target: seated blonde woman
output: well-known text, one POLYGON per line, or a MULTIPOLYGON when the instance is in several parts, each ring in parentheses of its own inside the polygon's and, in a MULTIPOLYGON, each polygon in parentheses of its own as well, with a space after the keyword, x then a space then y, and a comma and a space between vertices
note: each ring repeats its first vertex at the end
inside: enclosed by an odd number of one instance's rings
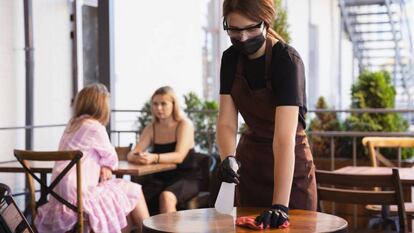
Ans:
POLYGON ((128 161, 139 164, 170 163, 174 163, 178 165, 176 170, 155 174, 146 182, 142 183, 144 195, 146 198, 151 214, 173 212, 177 210, 177 206, 184 203, 199 193, 201 177, 198 167, 194 158, 194 129, 190 120, 184 117, 179 107, 176 95, 171 87, 166 86, 160 88, 155 91, 151 98, 153 122, 146 126, 135 147, 128 155, 128 161))

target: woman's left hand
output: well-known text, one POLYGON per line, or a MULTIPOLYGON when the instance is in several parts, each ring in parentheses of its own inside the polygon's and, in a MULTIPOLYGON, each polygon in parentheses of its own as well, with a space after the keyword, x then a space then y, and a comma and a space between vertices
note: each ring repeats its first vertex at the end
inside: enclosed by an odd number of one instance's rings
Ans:
POLYGON ((110 168, 106 167, 101 167, 100 174, 100 181, 102 182, 108 180, 112 178, 112 170, 110 168))
POLYGON ((262 226, 262 229, 273 228, 286 228, 289 226, 288 207, 279 204, 275 204, 269 209, 265 211, 260 215, 256 217, 255 222, 257 226, 262 226))
POLYGON ((156 162, 157 154, 145 152, 141 152, 143 153, 140 153, 140 155, 138 155, 137 161, 141 164, 152 164, 156 162))

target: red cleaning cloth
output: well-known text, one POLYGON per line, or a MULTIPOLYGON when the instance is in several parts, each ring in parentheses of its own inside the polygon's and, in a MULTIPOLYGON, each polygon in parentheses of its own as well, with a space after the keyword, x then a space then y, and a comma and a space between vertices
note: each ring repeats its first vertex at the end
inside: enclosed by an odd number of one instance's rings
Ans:
MULTIPOLYGON (((256 230, 263 230, 263 224, 257 225, 256 225, 254 217, 238 217, 236 220, 236 225, 242 227, 244 227, 256 230)), ((286 220, 283 224, 278 227, 279 228, 285 228, 289 227, 290 224, 288 220, 286 220)))

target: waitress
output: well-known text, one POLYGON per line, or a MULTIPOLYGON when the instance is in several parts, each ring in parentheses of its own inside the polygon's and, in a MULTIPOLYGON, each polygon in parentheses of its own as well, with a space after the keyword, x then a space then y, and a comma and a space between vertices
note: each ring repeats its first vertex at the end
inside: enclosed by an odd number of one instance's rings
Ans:
POLYGON ((219 169, 219 176, 222 181, 237 183, 236 200, 238 206, 267 207, 265 211, 256 218, 256 224, 264 223, 264 227, 279 227, 287 221, 289 208, 297 209, 316 210, 317 197, 316 193, 315 170, 313 159, 305 132, 306 99, 304 66, 300 56, 294 48, 285 43, 281 37, 270 27, 276 16, 272 0, 224 0, 223 7, 223 25, 229 36, 233 45, 223 52, 220 79, 220 106, 217 127, 217 138, 220 155, 222 162, 219 169), (236 149, 236 140, 238 125, 238 112, 242 115, 247 127, 242 134, 236 149), (240 164, 240 168, 237 173, 230 168, 231 159, 240 164))

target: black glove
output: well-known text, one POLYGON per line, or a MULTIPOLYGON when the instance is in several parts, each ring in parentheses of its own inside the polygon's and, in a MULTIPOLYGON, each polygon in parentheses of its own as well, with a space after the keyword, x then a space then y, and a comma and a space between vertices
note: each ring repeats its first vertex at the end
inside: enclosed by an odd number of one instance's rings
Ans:
POLYGON ((288 207, 282 205, 276 204, 269 208, 271 209, 265 211, 260 215, 256 217, 255 221, 256 225, 259 225, 263 223, 263 229, 265 229, 269 226, 271 227, 269 228, 274 228, 287 227, 288 225, 288 207))
POLYGON ((235 161, 240 169, 241 164, 236 158, 235 156, 227 156, 221 163, 219 166, 218 175, 219 180, 230 183, 234 183, 238 184, 240 183, 239 179, 240 175, 235 171, 231 168, 230 164, 231 160, 235 160, 235 161))

